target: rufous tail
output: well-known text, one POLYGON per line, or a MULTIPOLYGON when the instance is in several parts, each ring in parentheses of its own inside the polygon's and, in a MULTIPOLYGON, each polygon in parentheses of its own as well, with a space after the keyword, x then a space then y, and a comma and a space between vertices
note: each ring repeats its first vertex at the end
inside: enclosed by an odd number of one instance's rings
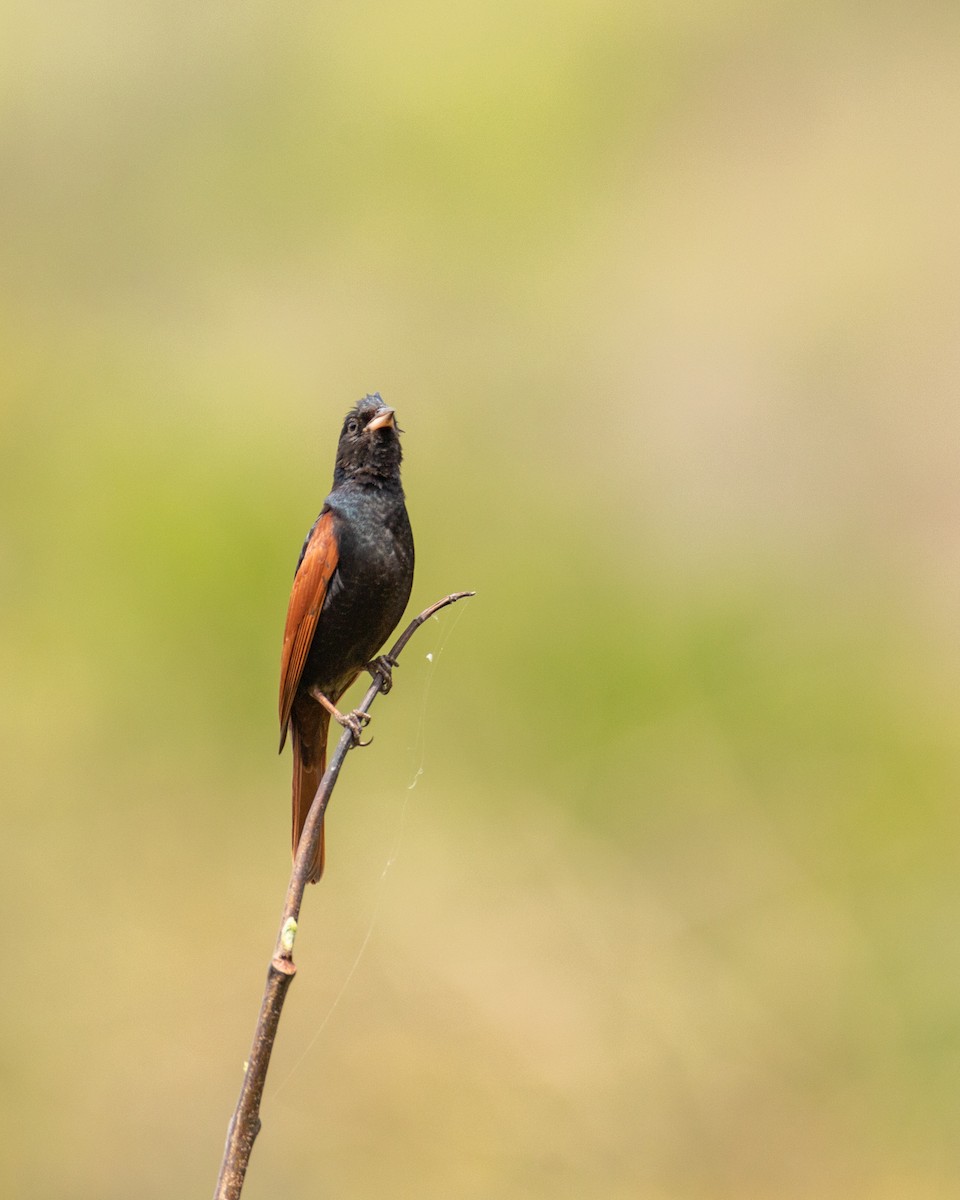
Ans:
MULTIPOLYGON (((291 723, 293 758, 292 811, 292 847, 295 855, 308 814, 326 766, 326 747, 330 715, 318 705, 312 706, 307 722, 291 723)), ((321 824, 320 836, 310 867, 308 881, 315 883, 322 877, 325 860, 325 843, 324 828, 321 824)))

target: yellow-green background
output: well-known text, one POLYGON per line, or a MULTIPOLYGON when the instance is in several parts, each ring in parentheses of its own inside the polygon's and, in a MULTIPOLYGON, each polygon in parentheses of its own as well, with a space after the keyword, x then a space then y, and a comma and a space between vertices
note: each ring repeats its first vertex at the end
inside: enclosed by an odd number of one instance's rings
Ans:
POLYGON ((245 1196, 707 1200, 924 1200, 958 1194, 960 1093, 960 621, 960 12, 954 4, 661 2, 229 4, 94 2, 10 5, 2 41, 0 546, 3 986, 0 1001, 0 1193, 25 1200, 147 1200, 210 1194, 250 1039, 288 872, 289 759, 275 756, 278 648, 295 556, 329 486, 335 435, 348 404, 374 388, 399 410, 419 563, 412 608, 460 587, 480 594, 419 633, 373 722, 374 747, 350 758, 330 813, 327 878, 309 896, 245 1196))

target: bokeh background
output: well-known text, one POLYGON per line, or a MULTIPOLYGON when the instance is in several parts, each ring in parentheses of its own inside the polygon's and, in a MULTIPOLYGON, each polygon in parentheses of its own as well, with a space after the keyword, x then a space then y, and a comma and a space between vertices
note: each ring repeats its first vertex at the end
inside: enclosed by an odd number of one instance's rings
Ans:
POLYGON ((3 967, 0 1007, 0 1193, 29 1200, 210 1195, 253 1027, 288 873, 289 759, 275 756, 279 644, 295 554, 327 491, 341 414, 364 391, 380 389, 405 427, 405 477, 420 559, 411 610, 459 587, 479 594, 420 631, 374 720, 375 745, 350 759, 330 812, 327 877, 309 894, 246 1198, 327 1196, 897 1200, 957 1195, 960 1052, 958 789, 960 782, 960 405, 960 10, 954 4, 562 1, 552 3, 183 4, 11 4, 3 40, 0 541, 3 967))

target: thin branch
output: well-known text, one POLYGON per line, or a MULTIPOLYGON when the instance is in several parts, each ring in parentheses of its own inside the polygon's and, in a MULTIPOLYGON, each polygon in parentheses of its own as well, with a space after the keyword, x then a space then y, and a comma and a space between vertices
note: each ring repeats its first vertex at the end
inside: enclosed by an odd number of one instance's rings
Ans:
MULTIPOLYGON (((276 945, 271 959, 261 1007, 238 1101, 230 1122, 214 1200, 239 1200, 253 1144, 261 1127, 259 1111, 268 1068, 287 991, 296 972, 293 950, 301 904, 325 812, 345 758, 356 743, 350 730, 344 730, 322 778, 302 831, 289 883, 276 945)), ((386 656, 395 661, 418 628, 435 613, 458 600, 476 594, 472 592, 458 592, 446 596, 420 613, 406 628, 386 656)), ((378 671, 357 710, 367 712, 386 681, 378 671)))

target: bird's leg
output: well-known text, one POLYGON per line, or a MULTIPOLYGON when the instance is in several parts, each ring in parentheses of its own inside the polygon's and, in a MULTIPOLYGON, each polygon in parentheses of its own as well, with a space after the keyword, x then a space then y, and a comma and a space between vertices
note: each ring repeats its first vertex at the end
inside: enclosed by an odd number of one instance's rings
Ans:
POLYGON ((382 677, 381 693, 385 695, 392 689, 392 671, 399 663, 386 654, 378 656, 366 664, 366 669, 375 679, 378 674, 382 677))
POLYGON ((361 730, 371 719, 369 714, 356 710, 346 714, 341 713, 336 707, 315 685, 308 690, 311 697, 321 704, 340 725, 352 731, 355 743, 359 746, 369 745, 371 739, 365 742, 361 740, 361 730))

